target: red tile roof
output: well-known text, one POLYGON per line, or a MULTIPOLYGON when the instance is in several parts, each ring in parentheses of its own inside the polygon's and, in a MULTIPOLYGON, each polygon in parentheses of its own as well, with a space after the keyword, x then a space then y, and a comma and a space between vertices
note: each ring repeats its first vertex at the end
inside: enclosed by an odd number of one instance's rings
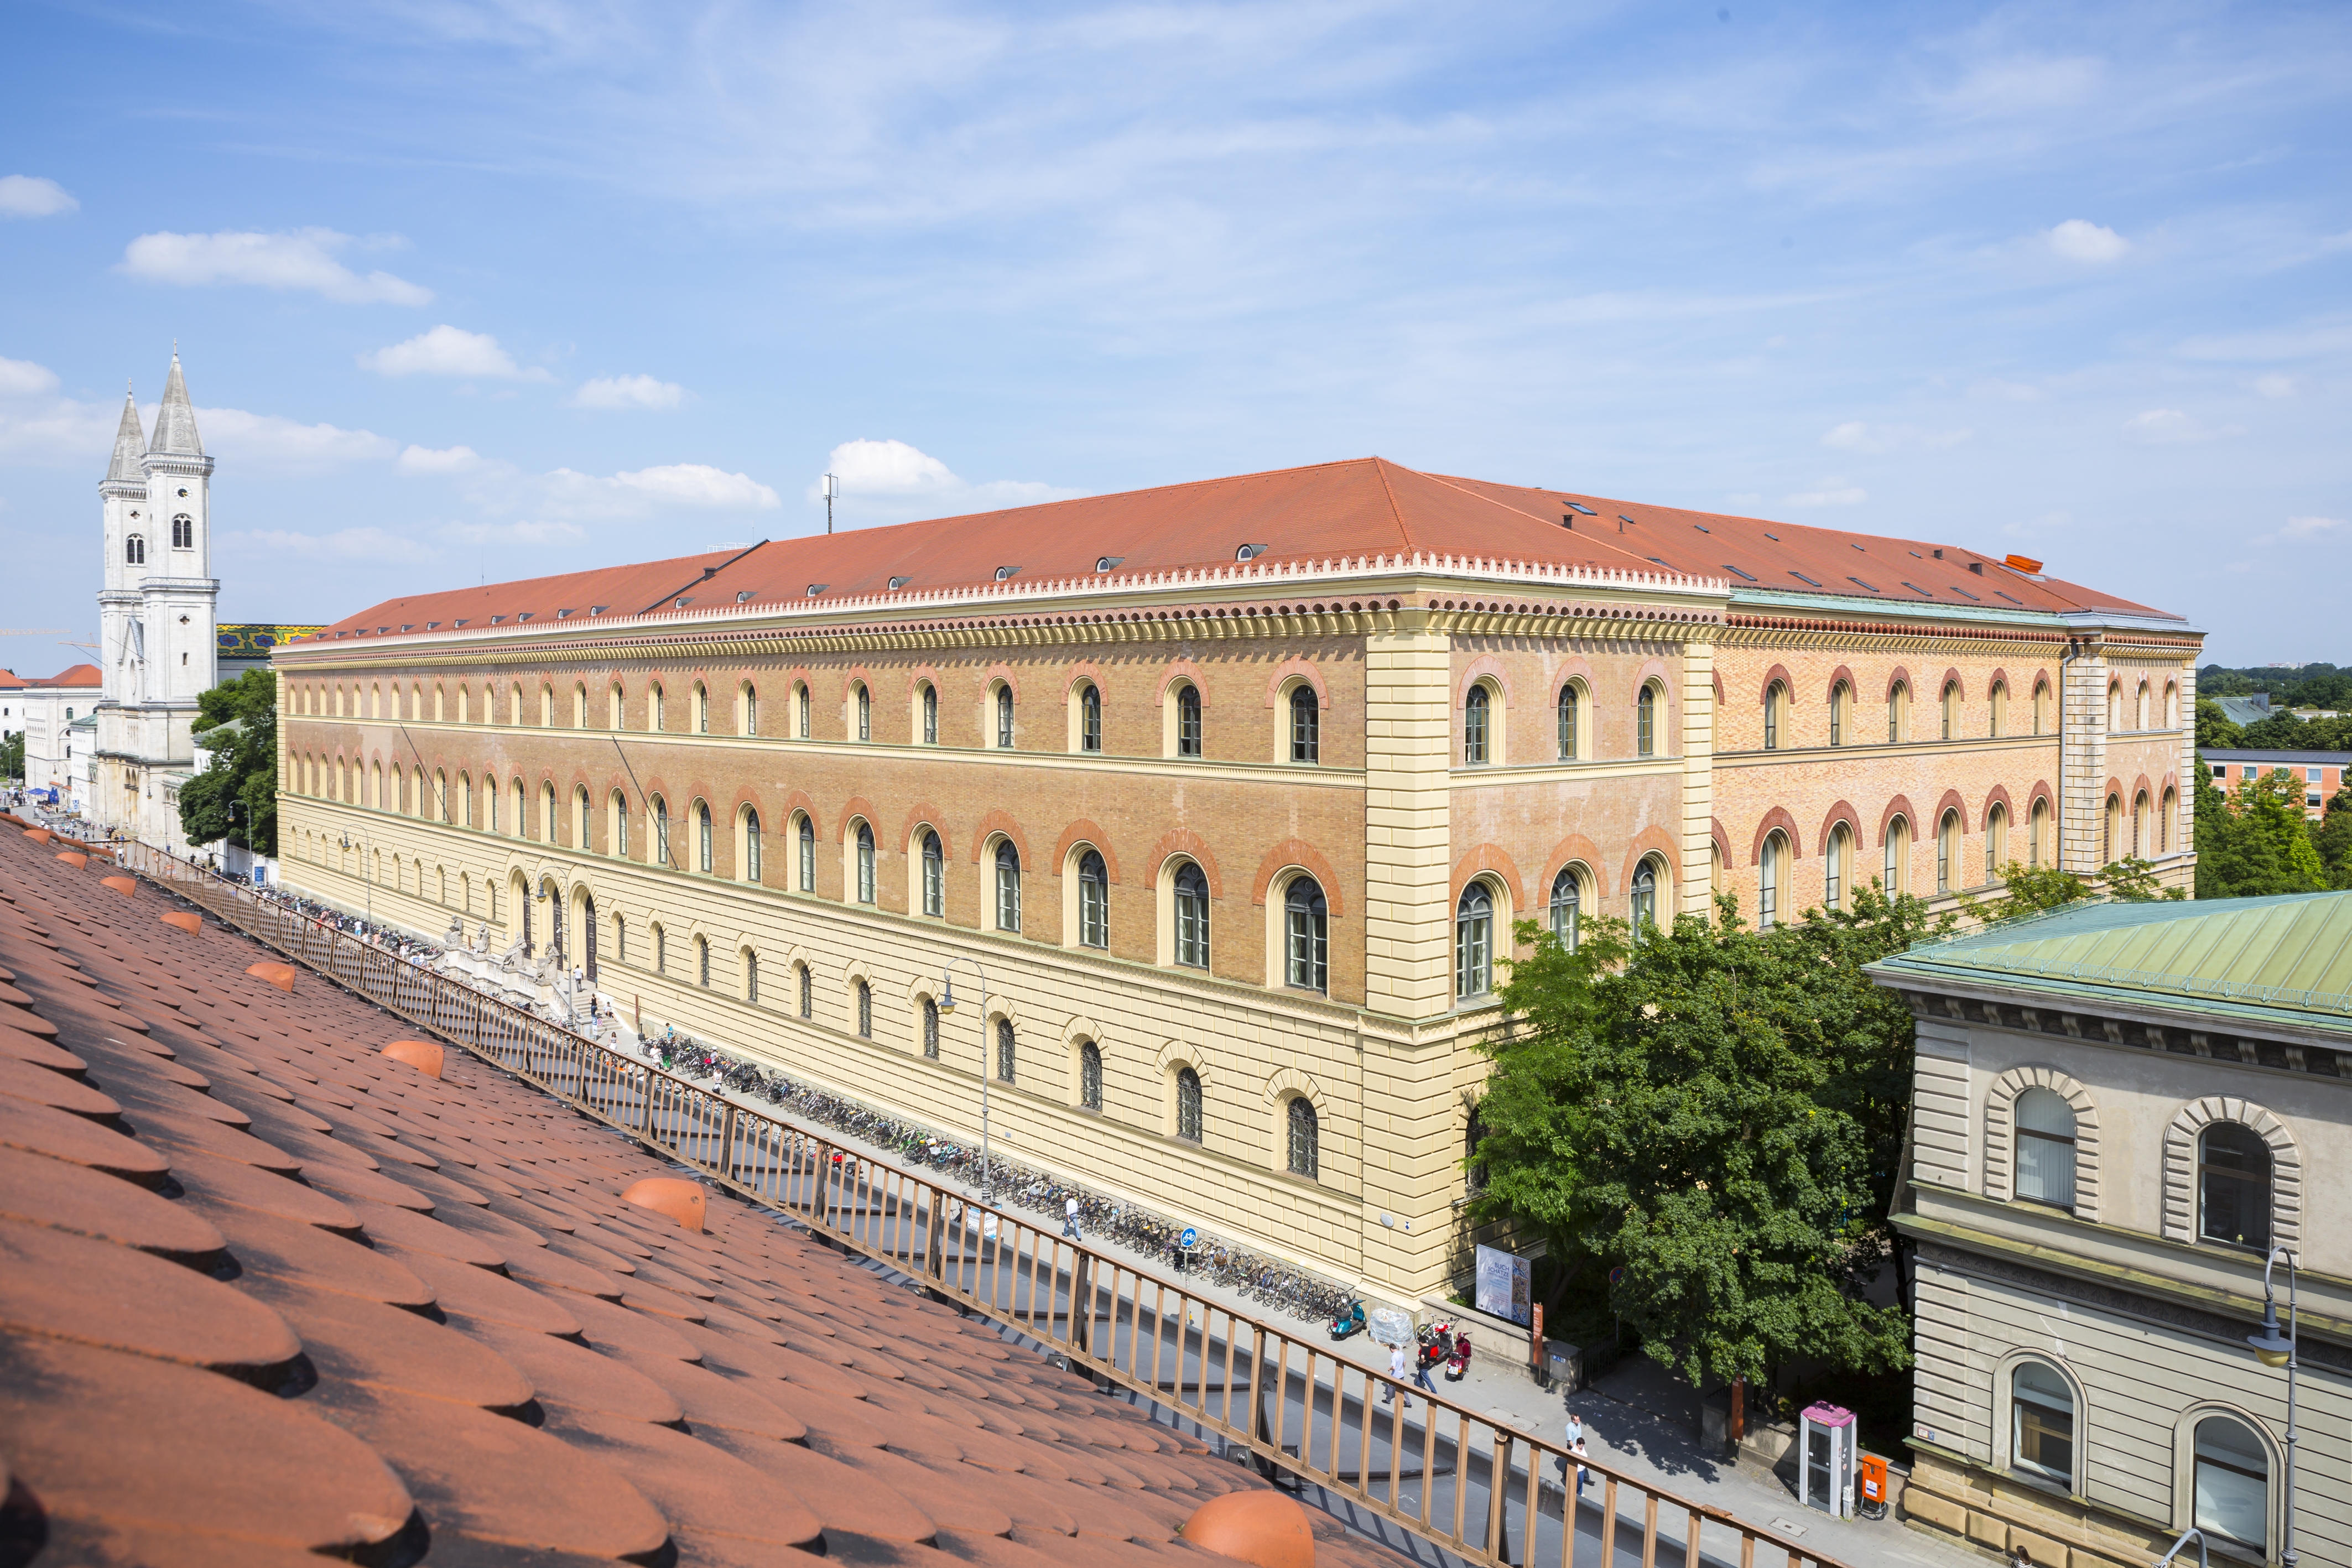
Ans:
MULTIPOLYGON (((1231 1562, 1177 1539, 1177 1529, 1210 1499, 1264 1483, 1085 1382, 719 1195, 695 1230, 624 1198, 635 1184, 675 1171, 630 1141, 455 1050, 436 1077, 382 1048, 401 1032, 384 1013, 308 975, 289 992, 246 973, 264 950, 216 925, 194 934, 158 920, 165 902, 143 885, 127 900, 28 836, 0 827, 0 1490, 10 1486, 11 1539, 41 1539, 33 1563, 318 1563, 320 1555, 446 1563, 772 1562, 787 1547, 872 1563, 1231 1562)), ((1316 1515, 1320 1563, 1367 1565, 1393 1558, 1316 1515)))
POLYGON ((102 672, 94 664, 81 663, 70 666, 53 676, 24 683, 30 688, 92 688, 102 686, 102 672))
POLYGON ((1008 567, 1016 580, 1085 578, 1108 558, 1120 574, 1232 564, 1244 547, 1259 547, 1266 562, 1419 551, 1550 564, 1669 571, 1801 594, 1834 593, 1890 602, 2054 612, 2093 609, 2148 615, 2167 614, 2050 578, 2024 575, 1974 549, 1423 473, 1374 457, 814 537, 766 541, 733 556, 709 555, 392 600, 327 627, 320 638, 454 628, 461 616, 471 629, 583 615, 599 604, 616 616, 662 607, 709 610, 740 601, 754 607, 908 590, 925 591, 992 583, 1008 567))

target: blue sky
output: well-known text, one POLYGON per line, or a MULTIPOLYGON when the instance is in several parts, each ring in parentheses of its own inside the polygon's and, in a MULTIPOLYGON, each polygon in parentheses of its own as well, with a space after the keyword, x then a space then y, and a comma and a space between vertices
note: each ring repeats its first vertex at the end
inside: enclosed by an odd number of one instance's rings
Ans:
MULTIPOLYGON (((336 5, 12 5, 0 85, 0 626, 92 636, 99 569, 97 492, 126 376, 151 407, 177 338, 210 451, 224 619, 328 621, 393 593, 821 530, 816 476, 842 472, 847 527, 1377 453, 1418 467, 2012 549, 2202 624, 2213 659, 2351 662, 2352 7, 2214 5, 816 5, 339 0, 336 5)), ((48 632, 0 639, 0 664, 39 674, 81 655, 48 632)))

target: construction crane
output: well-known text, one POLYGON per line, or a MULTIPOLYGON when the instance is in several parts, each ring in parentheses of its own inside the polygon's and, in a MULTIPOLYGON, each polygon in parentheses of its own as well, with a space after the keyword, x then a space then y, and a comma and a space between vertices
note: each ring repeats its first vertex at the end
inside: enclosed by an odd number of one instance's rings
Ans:
POLYGON ((40 635, 65 635, 68 629, 0 629, 0 637, 40 635))

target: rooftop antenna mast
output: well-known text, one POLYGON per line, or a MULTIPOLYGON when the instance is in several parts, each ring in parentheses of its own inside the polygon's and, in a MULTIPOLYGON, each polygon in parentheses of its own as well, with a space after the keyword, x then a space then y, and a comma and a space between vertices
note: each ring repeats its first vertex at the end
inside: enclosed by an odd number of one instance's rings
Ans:
POLYGON ((839 492, 839 482, 836 476, 829 473, 823 476, 822 487, 827 508, 827 535, 834 533, 834 502, 839 492))

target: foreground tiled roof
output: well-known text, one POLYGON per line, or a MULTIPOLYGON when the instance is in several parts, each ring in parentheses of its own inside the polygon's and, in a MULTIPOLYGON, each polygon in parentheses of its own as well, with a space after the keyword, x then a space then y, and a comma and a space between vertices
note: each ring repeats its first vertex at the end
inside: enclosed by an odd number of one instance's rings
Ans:
POLYGON ((102 685, 102 672, 95 664, 83 663, 69 666, 54 676, 34 679, 25 684, 32 688, 95 688, 102 685))
MULTIPOLYGON (((330 1555, 381 1563, 774 1563, 795 1549, 860 1563, 1224 1563, 1175 1533, 1210 1499, 1264 1483, 1087 1383, 718 1194, 698 1232, 621 1198, 635 1182, 676 1173, 639 1146, 451 1048, 436 1078, 382 1049, 410 1030, 313 975, 287 973, 290 992, 247 969, 274 955, 215 924, 194 932, 156 891, 0 825, 0 1481, 10 1563, 295 1565, 330 1555)), ((1317 1516, 1319 1563, 1397 1561, 1317 1516)))
POLYGON ((860 595, 963 588, 993 582, 1009 567, 1014 580, 1085 579, 1105 561, 1116 575, 1196 569, 1233 563, 1244 547, 1261 547, 1265 563, 1415 553, 1682 575, 1732 582, 1733 588, 1972 612, 2059 613, 2089 610, 2159 617, 2168 613, 2001 564, 2001 559, 1966 549, 1428 474, 1374 457, 761 544, 737 555, 703 556, 389 600, 325 629, 322 637, 414 633, 529 622, 634 614, 662 606, 704 610, 741 602, 748 610, 860 595))

